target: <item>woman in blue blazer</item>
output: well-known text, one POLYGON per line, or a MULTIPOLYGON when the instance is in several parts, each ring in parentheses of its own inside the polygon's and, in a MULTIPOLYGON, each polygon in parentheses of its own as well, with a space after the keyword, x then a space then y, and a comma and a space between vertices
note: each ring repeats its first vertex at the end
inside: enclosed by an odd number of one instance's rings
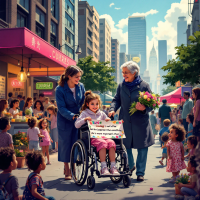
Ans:
POLYGON ((66 180, 70 180, 71 176, 68 163, 70 162, 70 154, 72 146, 78 139, 78 131, 74 125, 76 118, 75 114, 79 114, 79 111, 84 101, 85 95, 84 97, 85 91, 83 84, 79 82, 83 73, 83 72, 79 67, 75 66, 69 66, 61 76, 56 89, 56 100, 58 108, 57 120, 58 136, 58 161, 64 162, 64 171, 66 180))

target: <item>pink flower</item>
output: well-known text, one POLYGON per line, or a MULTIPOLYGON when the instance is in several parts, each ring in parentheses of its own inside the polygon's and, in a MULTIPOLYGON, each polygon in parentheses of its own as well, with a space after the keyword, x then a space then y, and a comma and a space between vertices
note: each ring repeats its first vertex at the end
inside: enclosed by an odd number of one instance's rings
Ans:
POLYGON ((147 92, 145 92, 145 95, 149 95, 149 93, 147 92))
POLYGON ((23 153, 23 150, 19 150, 19 152, 23 153))
POLYGON ((157 106, 155 105, 157 104, 153 104, 153 107, 157 106))
POLYGON ((154 99, 153 95, 152 97, 151 95, 151 99, 154 99))
POLYGON ((149 98, 153 97, 149 94, 148 97, 149 98))
POLYGON ((154 96, 154 100, 157 100, 156 96, 155 98, 154 96))

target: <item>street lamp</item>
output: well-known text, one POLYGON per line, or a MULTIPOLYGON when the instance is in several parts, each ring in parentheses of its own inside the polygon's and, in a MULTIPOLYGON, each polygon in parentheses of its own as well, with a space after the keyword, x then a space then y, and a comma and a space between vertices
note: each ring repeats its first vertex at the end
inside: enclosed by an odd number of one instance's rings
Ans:
POLYGON ((26 82, 27 78, 27 76, 24 70, 23 65, 23 48, 22 50, 22 64, 21 69, 17 76, 17 80, 21 82, 26 82))
MULTIPOLYGON (((81 54, 82 52, 81 47, 79 45, 75 45, 75 46, 72 47, 76 47, 77 46, 77 48, 75 52, 77 54, 81 54)), ((65 45, 66 44, 60 45, 59 43, 59 51, 61 47, 65 45)))

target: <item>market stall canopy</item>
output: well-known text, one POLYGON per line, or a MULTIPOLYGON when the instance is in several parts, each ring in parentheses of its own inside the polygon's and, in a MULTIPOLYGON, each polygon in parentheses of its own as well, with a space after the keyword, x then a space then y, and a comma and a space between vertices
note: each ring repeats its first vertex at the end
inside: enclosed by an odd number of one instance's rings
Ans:
POLYGON ((160 96, 160 101, 163 101, 161 100, 166 99, 168 104, 173 104, 171 103, 176 104, 180 104, 183 99, 184 101, 184 99, 181 95, 181 87, 173 91, 172 92, 165 95, 161 97, 160 96))
POLYGON ((62 74, 65 68, 66 68, 70 65, 76 65, 75 61, 41 38, 26 28, 25 27, 21 28, 0 29, 0 60, 4 62, 10 63, 17 66, 21 67, 22 63, 22 48, 24 57, 23 66, 29 69, 30 76, 58 76, 62 74))

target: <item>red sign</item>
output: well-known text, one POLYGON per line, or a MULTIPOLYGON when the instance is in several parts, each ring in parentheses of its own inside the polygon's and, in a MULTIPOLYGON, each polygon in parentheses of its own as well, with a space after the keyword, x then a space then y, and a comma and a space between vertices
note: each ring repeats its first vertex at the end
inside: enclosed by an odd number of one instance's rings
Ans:
POLYGON ((50 96, 53 95, 53 92, 48 92, 50 91, 46 92, 44 92, 42 93, 46 96, 50 96))
POLYGON ((23 83, 19 81, 16 79, 12 80, 11 83, 12 87, 14 87, 18 88, 23 87, 23 83))

